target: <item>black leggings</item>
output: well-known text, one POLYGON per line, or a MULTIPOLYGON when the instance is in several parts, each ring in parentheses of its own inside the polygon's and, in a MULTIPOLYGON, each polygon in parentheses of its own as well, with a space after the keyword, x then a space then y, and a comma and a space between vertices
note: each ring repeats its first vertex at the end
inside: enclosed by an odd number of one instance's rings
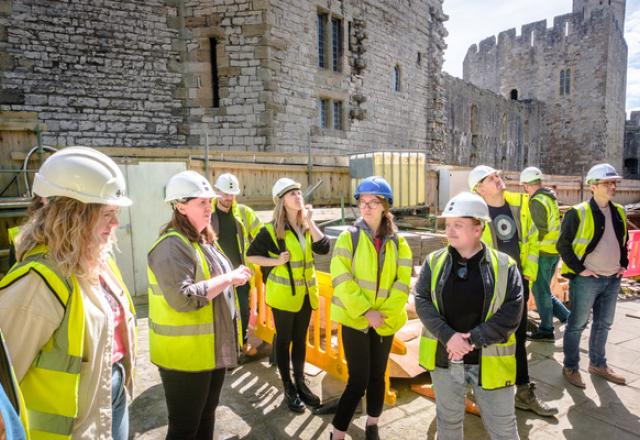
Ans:
POLYGON ((236 287, 236 291, 239 305, 240 309, 240 313, 242 328, 243 340, 243 344, 247 342, 247 336, 249 321, 250 303, 250 284, 246 283, 245 285, 239 286, 236 287))
POLYGON ((224 368, 202 372, 187 372, 170 370, 159 368, 160 374, 164 389, 169 421, 166 440, 213 440, 215 420, 215 414, 224 380, 225 372, 224 368))
POLYGON ((528 370, 528 364, 526 348, 526 335, 528 319, 527 306, 529 298, 529 282, 523 278, 523 291, 524 303, 523 312, 520 323, 515 333, 516 341, 516 385, 524 385, 529 383, 530 381, 528 370))
POLYGON ((277 309, 272 309, 276 331, 275 344, 277 366, 283 382, 291 381, 290 368, 290 359, 293 365, 294 376, 302 376, 304 373, 304 368, 306 353, 307 332, 312 311, 308 295, 306 295, 301 309, 297 312, 290 312, 277 309), (291 345, 291 356, 289 349, 291 345))
POLYGON ((337 430, 346 431, 352 419, 358 404, 366 390, 366 405, 367 415, 371 417, 379 417, 384 406, 385 383, 384 378, 388 359, 394 335, 388 336, 379 336, 374 329, 369 329, 368 333, 342 325, 342 337, 349 374, 347 385, 340 399, 337 410, 332 423, 337 430))

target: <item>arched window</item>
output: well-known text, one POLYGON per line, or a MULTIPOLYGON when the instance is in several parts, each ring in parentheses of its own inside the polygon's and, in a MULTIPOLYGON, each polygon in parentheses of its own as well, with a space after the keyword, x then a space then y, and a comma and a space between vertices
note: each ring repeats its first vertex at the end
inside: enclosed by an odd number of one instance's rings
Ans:
POLYGON ((510 99, 513 100, 518 100, 518 90, 516 89, 512 89, 510 92, 510 99))

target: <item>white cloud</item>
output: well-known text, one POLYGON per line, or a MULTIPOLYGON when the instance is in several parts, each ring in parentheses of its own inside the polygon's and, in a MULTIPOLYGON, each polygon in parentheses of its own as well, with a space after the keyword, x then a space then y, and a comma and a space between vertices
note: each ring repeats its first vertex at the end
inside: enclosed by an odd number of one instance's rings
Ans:
POLYGON ((640 0, 629 2, 625 24, 625 37, 628 47, 628 59, 626 109, 629 112, 633 110, 640 110, 640 0))

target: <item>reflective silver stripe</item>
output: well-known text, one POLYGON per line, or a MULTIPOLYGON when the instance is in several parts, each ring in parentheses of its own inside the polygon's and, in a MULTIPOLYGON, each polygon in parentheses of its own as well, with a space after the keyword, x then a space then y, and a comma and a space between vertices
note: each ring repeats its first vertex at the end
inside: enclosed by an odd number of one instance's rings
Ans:
POLYGON ((532 254, 528 254, 527 259, 529 261, 533 263, 538 264, 539 258, 537 255, 532 254))
POLYGON ((65 372, 75 374, 79 373, 81 365, 82 359, 81 357, 69 355, 56 350, 57 351, 42 352, 34 366, 45 369, 65 372))
POLYGON ((347 272, 335 277, 332 280, 333 284, 332 282, 334 288, 338 287, 340 284, 354 280, 353 279, 353 275, 349 272, 347 272))
POLYGON ((407 267, 412 267, 413 263, 412 259, 404 258, 399 258, 397 264, 398 266, 407 267))
POLYGON ((342 308, 346 308, 345 307, 341 300, 335 295, 333 295, 331 301, 332 303, 338 307, 342 308))
MULTIPOLYGON (((289 287, 291 286, 291 283, 289 278, 282 277, 274 274, 270 274, 268 278, 268 280, 273 282, 279 284, 285 285, 289 287)), ((301 286, 303 287, 307 285, 306 284, 304 280, 294 280, 294 284, 296 287, 301 286)))
POLYGON ((573 244, 576 245, 580 244, 587 245, 589 244, 591 240, 584 238, 576 238, 578 239, 574 239, 573 244))
POLYGON ((343 248, 336 247, 333 252, 333 256, 339 256, 344 257, 350 259, 352 258, 352 256, 350 252, 347 249, 343 248))
POLYGON ((502 253, 494 253, 498 261, 496 286, 495 285, 494 297, 491 304, 491 316, 497 312, 504 302, 506 295, 508 279, 508 265, 509 263, 507 255, 502 253))
POLYGON ((159 286, 159 285, 150 283, 149 286, 150 289, 152 293, 153 294, 157 296, 163 296, 163 294, 159 286))
POLYGON ((290 261, 289 263, 292 268, 296 268, 305 267, 305 262, 303 261, 290 261))
POLYGON ((436 339, 428 329, 423 325, 422 327, 422 331, 421 336, 424 337, 431 339, 436 339))
POLYGON ((379 289, 377 293, 377 297, 381 299, 384 299, 388 297, 389 293, 389 289, 379 289))
POLYGON ((149 320, 149 328, 157 334, 163 336, 192 336, 214 334, 213 330, 213 326, 211 323, 174 326, 170 325, 161 325, 149 320))
POLYGON ((507 346, 503 346, 495 344, 482 348, 482 356, 514 356, 516 352, 516 347, 515 343, 507 346))
POLYGON ((361 288, 363 289, 367 289, 372 291, 376 291, 377 286, 375 282, 368 281, 366 280, 356 279, 356 281, 361 288))
POLYGON ((260 220, 257 218, 256 217, 250 227, 251 232, 252 231, 255 230, 259 225, 260 227, 260 220))
POLYGON ((73 429, 75 418, 41 412, 33 409, 27 409, 27 417, 30 431, 40 431, 46 433, 51 433, 63 436, 69 436, 73 429))
POLYGON ((400 281, 395 281, 392 285, 391 287, 392 289, 396 289, 406 294, 406 295, 410 295, 409 294, 410 289, 408 285, 400 281))

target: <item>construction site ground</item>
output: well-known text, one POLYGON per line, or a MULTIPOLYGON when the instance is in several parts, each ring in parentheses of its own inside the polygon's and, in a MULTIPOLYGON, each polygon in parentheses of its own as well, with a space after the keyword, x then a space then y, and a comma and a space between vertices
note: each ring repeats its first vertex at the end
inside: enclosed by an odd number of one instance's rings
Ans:
MULTIPOLYGON (((615 322, 608 339, 607 354, 609 365, 626 376, 627 386, 616 385, 589 374, 587 353, 590 325, 584 333, 581 342, 581 371, 588 387, 584 390, 568 385, 561 375, 563 325, 556 324, 557 342, 553 343, 536 342, 528 344, 530 374, 540 396, 560 409, 558 417, 542 418, 530 412, 516 411, 519 432, 522 439, 550 440, 567 439, 577 440, 606 439, 617 440, 640 439, 640 295, 629 294, 619 297, 615 322)), ((293 414, 286 407, 277 368, 269 366, 266 345, 262 349, 263 356, 246 363, 227 373, 216 417, 216 439, 328 439, 333 415, 314 415, 309 409, 302 414, 293 414)), ((139 306, 139 347, 135 392, 130 408, 130 438, 150 440, 163 439, 167 428, 167 416, 162 385, 156 367, 149 362, 147 310, 145 306, 139 306)), ((411 391, 410 385, 430 382, 426 373, 412 379, 393 380, 392 384, 397 393, 397 404, 386 406, 380 420, 380 434, 382 439, 434 439, 436 430, 434 402, 411 391)), ((338 397, 345 385, 307 363, 307 377, 311 388, 325 400, 338 397)), ((480 418, 473 415, 465 415, 465 440, 488 439, 480 418)), ((355 418, 346 438, 363 439, 366 415, 360 413, 355 418)))

